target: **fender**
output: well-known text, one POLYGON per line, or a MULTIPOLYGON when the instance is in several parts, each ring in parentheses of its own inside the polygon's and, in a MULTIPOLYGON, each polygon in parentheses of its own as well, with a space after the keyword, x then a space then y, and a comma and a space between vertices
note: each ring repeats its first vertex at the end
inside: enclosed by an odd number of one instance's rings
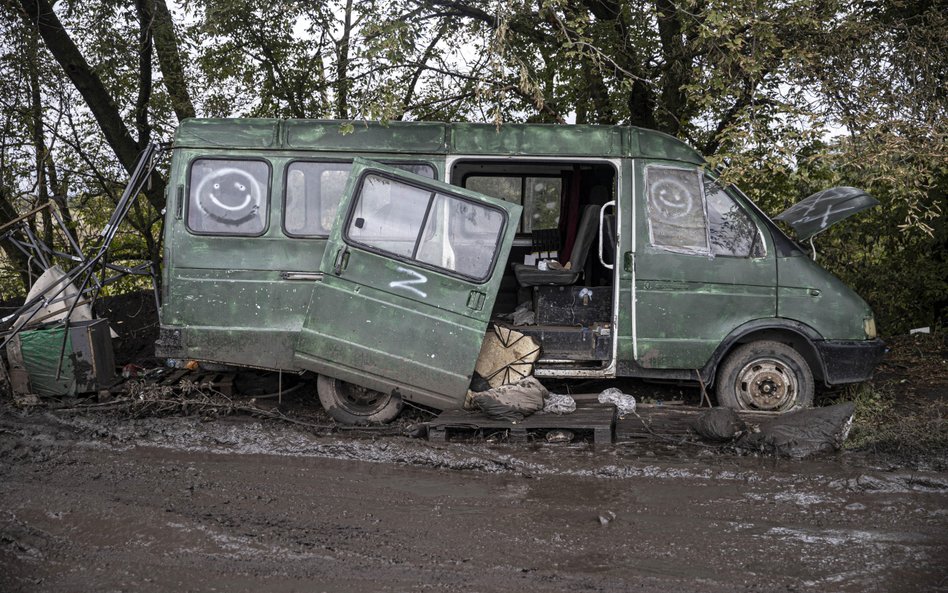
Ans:
POLYGON ((826 365, 815 343, 823 340, 823 336, 811 327, 799 321, 785 318, 769 318, 749 321, 734 329, 719 345, 701 370, 702 379, 709 384, 713 382, 719 362, 737 345, 758 339, 774 339, 785 342, 788 335, 792 337, 791 343, 800 353, 810 366, 815 378, 823 379, 826 375, 826 365))

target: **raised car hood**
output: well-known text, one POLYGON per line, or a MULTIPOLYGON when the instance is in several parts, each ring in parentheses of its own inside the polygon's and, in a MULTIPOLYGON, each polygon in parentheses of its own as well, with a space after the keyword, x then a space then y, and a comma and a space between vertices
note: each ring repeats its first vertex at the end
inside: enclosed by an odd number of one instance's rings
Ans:
POLYGON ((787 223, 794 229, 799 240, 806 240, 823 231, 833 225, 863 210, 870 208, 879 204, 878 200, 858 188, 841 186, 823 190, 814 194, 792 206, 774 218, 787 223))

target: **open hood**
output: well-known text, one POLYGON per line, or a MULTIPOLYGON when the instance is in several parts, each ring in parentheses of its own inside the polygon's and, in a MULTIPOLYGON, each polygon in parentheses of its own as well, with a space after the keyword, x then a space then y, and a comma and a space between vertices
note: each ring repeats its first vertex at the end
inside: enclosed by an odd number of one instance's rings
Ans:
POLYGON ((799 240, 804 241, 827 229, 831 226, 859 212, 879 204, 878 200, 858 188, 841 186, 820 191, 797 203, 774 218, 787 223, 794 229, 799 240))

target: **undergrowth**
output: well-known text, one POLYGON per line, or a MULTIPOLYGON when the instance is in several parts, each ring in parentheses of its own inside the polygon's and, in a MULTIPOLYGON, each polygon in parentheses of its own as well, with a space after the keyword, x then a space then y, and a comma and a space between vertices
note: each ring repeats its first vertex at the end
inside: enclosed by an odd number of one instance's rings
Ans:
POLYGON ((867 450, 875 453, 894 454, 911 457, 948 456, 948 401, 941 399, 930 400, 923 405, 908 405, 898 397, 898 386, 881 386, 868 383, 850 386, 837 396, 834 404, 852 400, 856 405, 854 424, 844 448, 854 450, 867 450))

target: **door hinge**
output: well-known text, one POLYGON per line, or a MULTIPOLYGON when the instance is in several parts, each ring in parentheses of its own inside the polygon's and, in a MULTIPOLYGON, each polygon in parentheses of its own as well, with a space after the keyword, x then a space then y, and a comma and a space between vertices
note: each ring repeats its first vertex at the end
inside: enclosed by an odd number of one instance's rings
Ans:
POLYGON ((347 247, 343 247, 337 252, 334 264, 333 271, 336 276, 340 275, 342 271, 346 269, 349 261, 349 251, 347 247))

